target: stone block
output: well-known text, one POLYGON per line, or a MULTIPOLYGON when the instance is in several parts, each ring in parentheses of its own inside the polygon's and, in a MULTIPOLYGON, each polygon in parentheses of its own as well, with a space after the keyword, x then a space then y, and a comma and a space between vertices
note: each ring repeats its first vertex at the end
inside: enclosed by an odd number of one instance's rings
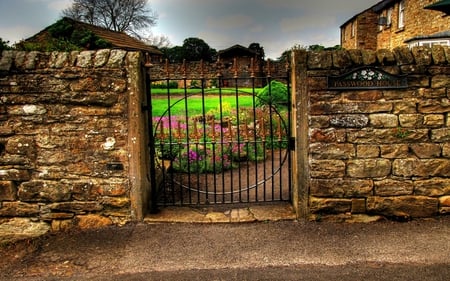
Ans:
POLYGON ((9 71, 11 68, 13 63, 13 59, 15 55, 15 52, 13 51, 8 50, 4 50, 0 59, 0 71, 9 71))
POLYGON ((379 90, 366 90, 364 91, 352 91, 344 92, 342 96, 345 100, 354 101, 373 101, 375 102, 383 99, 383 92, 379 90))
POLYGON ((78 55, 76 62, 77 62, 76 65, 78 67, 84 68, 88 68, 93 66, 93 61, 92 59, 95 53, 95 51, 81 51, 78 55))
POLYGON ((71 198, 71 194, 70 187, 62 182, 54 181, 46 181, 38 180, 36 181, 25 182, 19 185, 18 190, 18 197, 21 201, 30 202, 51 202, 66 201, 71 198))
POLYGON ((332 52, 332 58, 333 66, 337 68, 345 68, 343 69, 350 67, 352 64, 352 62, 349 55, 347 51, 341 50, 336 51, 332 52))
POLYGON ((362 53, 361 55, 361 50, 355 49, 349 49, 351 50, 347 50, 349 56, 354 65, 361 65, 363 64, 362 53))
POLYGON ((118 208, 122 208, 129 207, 131 203, 130 199, 127 197, 104 197, 100 199, 101 203, 106 207, 118 208))
POLYGON ((414 57, 415 61, 417 65, 422 65, 427 66, 431 64, 432 60, 432 55, 431 50, 432 49, 420 46, 418 47, 413 47, 411 50, 414 57))
POLYGON ((126 195, 128 192, 128 184, 125 179, 118 179, 114 181, 104 181, 93 183, 94 184, 92 192, 99 195, 104 196, 109 196, 113 197, 122 196, 126 195))
POLYGON ((357 145, 356 154, 357 157, 360 158, 376 158, 380 157, 380 147, 376 145, 357 145))
POLYGON ((0 201, 13 201, 17 199, 17 189, 15 183, 11 181, 0 181, 0 201))
POLYGON ((438 214, 438 210, 439 200, 436 198, 432 198, 421 196, 401 196, 397 197, 369 197, 367 200, 367 208, 369 213, 374 214, 381 215, 389 217, 395 217, 405 219, 410 218, 431 217, 438 214))
POLYGON ((441 147, 439 144, 427 143, 423 143, 419 144, 411 144, 410 147, 411 151, 419 158, 439 158, 441 154, 441 147))
POLYGON ((312 143, 309 148, 310 152, 309 152, 313 159, 319 159, 340 160, 354 158, 355 154, 355 147, 351 144, 346 144, 324 143, 312 143))
POLYGON ((371 180, 360 180, 336 178, 337 179, 312 179, 310 183, 310 192, 311 196, 320 197, 346 198, 357 197, 366 197, 372 195, 373 189, 373 184, 371 180))
POLYGON ((450 158, 450 143, 446 143, 443 145, 442 152, 443 157, 450 158))
POLYGON ((433 178, 435 179, 423 180, 419 180, 415 181, 414 186, 415 184, 414 194, 419 195, 431 197, 436 197, 450 195, 450 179, 449 179, 433 178))
POLYGON ((50 57, 49 66, 49 67, 54 68, 60 69, 67 65, 69 61, 69 53, 67 52, 52 52, 50 57))
POLYGON ((448 128, 444 128, 436 129, 431 130, 431 140, 434 142, 440 142, 438 143, 445 142, 450 142, 450 128, 446 127, 448 128))
POLYGON ((0 180, 5 181, 25 181, 30 180, 31 176, 29 170, 21 169, 0 169, 0 180))
POLYGON ((397 180, 385 179, 387 180, 375 181, 374 182, 374 194, 377 196, 381 196, 385 197, 392 196, 413 195, 414 189, 414 185, 412 181, 408 180, 397 180))
POLYGON ((377 59, 376 52, 372 50, 368 50, 363 49, 361 52, 362 60, 364 65, 371 65, 376 63, 377 61, 377 59))
POLYGON ((320 51, 314 52, 308 52, 307 62, 308 66, 308 69, 331 69, 333 60, 332 59, 332 53, 328 51, 320 51))
POLYGON ((398 159, 394 160, 393 165, 393 175, 397 176, 406 177, 422 177, 426 178, 433 177, 447 177, 450 173, 450 160, 446 159, 432 159, 428 160, 424 159, 408 158, 406 159, 398 159))
POLYGON ((371 126, 379 128, 388 128, 397 127, 398 125, 398 116, 393 114, 371 114, 370 116, 369 114, 370 124, 371 126))
POLYGON ((330 120, 330 125, 334 127, 343 128, 362 128, 367 126, 369 122, 369 118, 365 115, 359 114, 360 115, 355 114, 353 115, 336 115, 331 117, 330 120))
POLYGON ((381 157, 384 158, 390 159, 401 158, 407 158, 409 155, 409 149, 408 145, 404 144, 393 144, 391 145, 381 145, 380 147, 381 153, 381 157))
POLYGON ((394 54, 391 50, 385 49, 378 49, 376 52, 377 59, 380 64, 385 65, 392 65, 396 63, 396 60, 394 54))
POLYGON ((56 211, 57 212, 71 212, 77 214, 83 214, 93 212, 97 212, 103 210, 103 207, 100 202, 79 202, 75 201, 73 202, 68 202, 54 203, 50 204, 47 206, 52 212, 56 211))
POLYGON ((16 136, 9 138, 6 144, 5 149, 6 152, 12 154, 27 155, 34 158, 34 157, 36 153, 36 145, 34 139, 30 137, 22 136, 16 136))
POLYGON ((74 228, 74 221, 71 219, 67 219, 69 220, 52 220, 51 223, 51 230, 54 232, 68 231, 69 230, 73 228, 74 228))
POLYGON ((450 87, 450 82, 447 75, 436 75, 432 77, 431 78, 431 88, 435 89, 440 88, 446 88, 450 87))
POLYGON ((391 162, 386 159, 360 159, 356 160, 352 160, 348 161, 347 166, 347 176, 354 178, 375 178, 384 177, 388 176, 391 172, 391 162))
POLYGON ((444 125, 445 123, 445 116, 442 114, 429 114, 424 116, 424 125, 428 127, 440 127, 444 125))
POLYGON ((404 134, 399 134, 398 128, 391 128, 389 129, 376 129, 352 131, 347 132, 347 141, 351 143, 362 144, 389 144, 403 142, 428 142, 428 129, 410 129, 406 130, 404 134))
POLYGON ((14 218, 0 223, 0 244, 11 243, 22 240, 27 239, 36 238, 41 236, 47 233, 50 229, 50 225, 44 222, 35 222, 27 218, 14 218))
POLYGON ((438 45, 433 45, 431 48, 432 58, 435 65, 437 65, 446 64, 447 62, 446 55, 445 57, 445 52, 443 47, 438 45))
POLYGON ((450 207, 450 196, 443 196, 439 198, 439 205, 442 207, 450 207))
POLYGON ((394 105, 393 113, 397 115, 400 114, 413 114, 417 113, 416 104, 416 102, 412 101, 402 101, 400 102, 395 102, 394 105))
POLYGON ((397 47, 393 49, 393 52, 398 64, 401 65, 406 65, 413 64, 414 62, 414 56, 413 56, 411 51, 410 48, 406 47, 397 47))
POLYGON ((330 126, 330 120, 329 116, 311 116, 309 119, 309 126, 312 128, 326 128, 330 126))
POLYGON ((317 142, 322 142, 327 143, 338 142, 339 134, 337 130, 332 128, 327 128, 323 129, 312 129, 310 135, 311 135, 311 139, 310 139, 312 143, 317 142))
POLYGON ((400 126, 404 128, 417 128, 422 126, 423 124, 424 116, 421 114, 400 114, 399 117, 400 126))
POLYGON ((343 161, 339 160, 314 160, 310 161, 310 174, 312 178, 339 178, 344 176, 345 174, 345 164, 343 161))
POLYGON ((113 68, 118 68, 123 67, 125 62, 124 62, 127 52, 123 50, 117 50, 113 49, 115 50, 111 50, 110 54, 106 67, 113 68))
MULTIPOLYGON (((428 100, 422 101, 418 103, 418 112, 420 113, 431 114, 446 113, 450 112, 450 101, 447 99, 442 99, 440 100, 428 100)), ((450 79, 447 78, 447 80, 450 80, 450 79)))
POLYGON ((99 50, 95 53, 94 62, 94 67, 103 67, 108 61, 110 53, 110 50, 108 49, 102 49, 104 50, 99 50))
POLYGON ((113 224, 110 218, 105 217, 98 215, 90 214, 88 215, 82 215, 76 216, 75 225, 79 228, 84 230, 85 229, 92 229, 106 227, 113 224))
POLYGON ((0 209, 0 216, 7 217, 20 217, 35 216, 39 214, 40 210, 38 205, 36 204, 31 204, 20 202, 3 202, 0 209))
POLYGON ((352 203, 352 199, 339 199, 321 198, 311 197, 310 200, 310 209, 311 213, 315 214, 318 213, 334 213, 332 214, 340 213, 344 213, 351 212, 352 203))

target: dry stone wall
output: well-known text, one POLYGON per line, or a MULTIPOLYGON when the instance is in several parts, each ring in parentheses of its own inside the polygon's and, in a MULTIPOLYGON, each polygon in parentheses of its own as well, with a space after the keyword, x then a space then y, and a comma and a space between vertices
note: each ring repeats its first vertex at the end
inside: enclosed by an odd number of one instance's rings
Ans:
POLYGON ((130 197, 131 188, 129 170, 130 157, 129 136, 129 98, 132 94, 133 76, 140 66, 140 54, 117 50, 100 50, 65 53, 49 53, 5 51, 1 54, 0 63, 0 222, 14 218, 29 218, 31 223, 45 223, 54 230, 66 229, 73 226, 86 227, 128 222, 132 217, 130 197))
MULTIPOLYGON (((346 218, 359 214, 379 215, 401 219, 436 216, 450 212, 450 92, 450 51, 447 47, 436 46, 431 49, 419 47, 414 49, 398 48, 392 51, 382 50, 375 51, 355 50, 311 53, 297 52, 297 68, 304 67, 295 74, 304 80, 297 80, 297 93, 308 96, 296 105, 301 113, 306 111, 308 116, 303 128, 308 128, 307 132, 297 132, 298 135, 308 133, 307 138, 298 146, 306 148, 303 157, 307 158, 308 165, 306 169, 309 176, 301 182, 309 195, 307 208, 312 218, 318 220, 330 215, 346 218), (378 67, 394 75, 407 75, 408 87, 404 89, 338 90, 328 90, 327 77, 343 74, 361 66, 378 67)), ((302 96, 297 96, 298 101, 302 100, 302 96)))

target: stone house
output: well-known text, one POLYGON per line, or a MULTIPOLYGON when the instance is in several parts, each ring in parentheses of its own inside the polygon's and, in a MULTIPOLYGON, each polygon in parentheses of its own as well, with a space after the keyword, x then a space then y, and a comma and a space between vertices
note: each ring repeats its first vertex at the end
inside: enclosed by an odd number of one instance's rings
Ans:
MULTIPOLYGON (((259 77, 263 76, 264 64, 265 64, 263 54, 261 54, 257 51, 237 44, 223 50, 218 51, 218 59, 221 65, 220 65, 223 70, 224 78, 230 78, 238 75, 241 77, 247 77, 249 78, 239 82, 239 86, 245 86, 249 87, 251 84, 251 76, 259 77)), ((231 86, 228 80, 224 80, 224 87, 231 86)))
POLYGON ((161 60, 163 54, 158 49, 130 36, 123 32, 118 32, 82 22, 66 17, 65 17, 60 20, 20 43, 19 44, 33 43, 37 43, 37 44, 48 41, 56 37, 61 38, 66 40, 68 36, 80 36, 74 34, 77 33, 88 32, 95 35, 97 39, 102 39, 106 46, 96 45, 91 42, 85 43, 84 50, 93 50, 105 48, 112 49, 118 49, 130 51, 140 51, 147 55, 149 55, 152 61, 157 61, 161 60), (52 32, 52 27, 54 31, 56 26, 57 32, 52 32), (72 33, 69 35, 66 33, 72 33))
POLYGON ((340 26, 341 36, 341 46, 346 49, 366 49, 370 50, 383 49, 392 49, 401 46, 407 46, 411 47, 415 46, 450 45, 450 18, 445 11, 450 11, 450 1, 430 0, 383 0, 371 7, 352 17, 340 26))

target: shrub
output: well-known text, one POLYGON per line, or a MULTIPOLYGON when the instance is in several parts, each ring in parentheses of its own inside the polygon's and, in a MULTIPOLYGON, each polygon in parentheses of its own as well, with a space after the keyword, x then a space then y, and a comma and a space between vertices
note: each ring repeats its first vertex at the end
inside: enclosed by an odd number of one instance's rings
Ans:
POLYGON ((287 86, 279 81, 272 81, 261 90, 258 95, 257 94, 258 99, 256 103, 257 106, 261 106, 268 105, 276 107, 285 106, 288 104, 288 93, 287 86))
POLYGON ((165 82, 153 82, 151 87, 154 89, 177 89, 178 87, 178 83, 175 81, 170 81, 169 83, 165 82))

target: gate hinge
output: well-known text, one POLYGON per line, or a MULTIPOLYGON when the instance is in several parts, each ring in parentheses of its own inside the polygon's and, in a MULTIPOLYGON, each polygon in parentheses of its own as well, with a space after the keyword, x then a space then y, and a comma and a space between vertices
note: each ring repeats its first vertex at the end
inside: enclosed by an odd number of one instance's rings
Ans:
POLYGON ((289 150, 291 151, 295 151, 295 137, 290 137, 289 140, 289 150))

